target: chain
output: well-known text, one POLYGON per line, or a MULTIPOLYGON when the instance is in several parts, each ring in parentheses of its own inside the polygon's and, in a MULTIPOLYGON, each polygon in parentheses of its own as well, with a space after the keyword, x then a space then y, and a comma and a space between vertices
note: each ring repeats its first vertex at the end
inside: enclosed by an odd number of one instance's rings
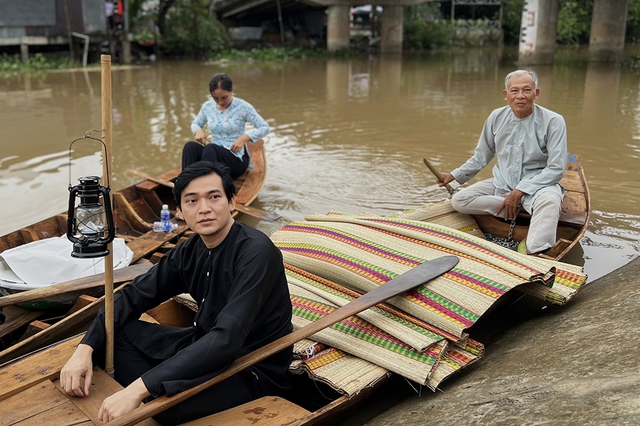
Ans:
POLYGON ((513 240, 513 235, 516 224, 516 222, 515 217, 511 222, 509 231, 507 239, 509 240, 513 240))

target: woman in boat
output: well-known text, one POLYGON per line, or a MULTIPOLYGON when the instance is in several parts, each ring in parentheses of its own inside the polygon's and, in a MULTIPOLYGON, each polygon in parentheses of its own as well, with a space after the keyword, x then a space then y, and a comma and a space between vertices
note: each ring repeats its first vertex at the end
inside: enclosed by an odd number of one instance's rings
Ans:
POLYGON ((220 73, 213 76, 209 83, 209 89, 212 99, 204 103, 191 125, 195 140, 189 142, 183 147, 182 156, 182 168, 184 169, 191 164, 201 160, 224 163, 229 169, 233 179, 242 175, 251 164, 250 158, 245 145, 256 141, 267 135, 270 130, 268 123, 260 116, 252 105, 242 99, 234 97, 232 81, 228 75, 220 73), (255 128, 245 134, 246 122, 252 124, 255 128), (207 124, 212 136, 207 136, 202 128, 207 124))

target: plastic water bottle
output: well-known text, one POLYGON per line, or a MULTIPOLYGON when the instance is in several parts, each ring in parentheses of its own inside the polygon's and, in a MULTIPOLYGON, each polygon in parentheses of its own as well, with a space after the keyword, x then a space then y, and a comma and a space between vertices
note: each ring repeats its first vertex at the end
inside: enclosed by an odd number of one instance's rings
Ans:
POLYGON ((162 207, 161 214, 160 212, 160 217, 162 225, 162 231, 165 232, 171 232, 173 228, 171 223, 170 220, 171 217, 169 209, 167 204, 163 204, 162 207))

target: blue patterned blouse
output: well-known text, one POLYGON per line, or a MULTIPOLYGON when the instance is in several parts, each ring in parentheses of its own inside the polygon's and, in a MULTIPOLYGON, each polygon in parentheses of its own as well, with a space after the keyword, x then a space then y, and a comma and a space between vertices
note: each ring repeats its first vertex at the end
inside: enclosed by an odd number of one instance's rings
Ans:
MULTIPOLYGON (((218 110, 216 104, 212 99, 203 104, 197 116, 191 124, 191 130, 194 134, 199 129, 204 129, 204 125, 208 125, 211 135, 211 142, 225 147, 229 149, 235 140, 245 133, 245 125, 248 121, 255 128, 247 132, 252 142, 259 140, 268 134, 270 130, 268 123, 260 116, 252 105, 240 98, 234 97, 232 102, 226 110, 218 110)), ((234 153, 238 158, 242 158, 244 150, 234 153)))

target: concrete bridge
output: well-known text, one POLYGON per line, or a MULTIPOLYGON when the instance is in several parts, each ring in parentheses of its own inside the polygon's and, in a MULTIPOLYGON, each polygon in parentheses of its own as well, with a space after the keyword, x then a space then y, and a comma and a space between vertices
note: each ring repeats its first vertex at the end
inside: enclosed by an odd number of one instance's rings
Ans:
MULTIPOLYGON (((318 18, 324 19, 324 10, 327 10, 327 29, 326 37, 328 51, 335 51, 349 47, 350 37, 350 6, 372 4, 372 0, 220 0, 213 3, 220 20, 229 22, 239 19, 250 20, 251 15, 277 15, 282 27, 282 14, 308 9, 316 9, 318 18)), ((558 16, 560 5, 559 0, 524 0, 519 51, 519 62, 524 65, 545 64, 552 64, 555 55, 558 16)), ((591 61, 611 62, 621 58, 623 53, 628 5, 629 0, 594 0, 589 49, 589 57, 591 61)), ((385 53, 398 53, 402 51, 403 33, 403 7, 415 5, 435 0, 378 0, 374 4, 384 7, 381 16, 380 52, 385 53)), ((499 4, 499 0, 453 0, 452 6, 466 4, 476 5, 499 4)))
MULTIPOLYGON (((524 0, 519 49, 519 64, 552 64, 555 52, 559 6, 559 0, 524 0)), ((589 60, 595 62, 612 62, 622 58, 623 53, 629 0, 594 0, 592 14, 591 29, 589 45, 589 60)))
MULTIPOLYGON (((327 47, 329 51, 335 51, 349 47, 350 37, 350 7, 371 4, 370 0, 243 0, 222 0, 214 3, 216 12, 221 20, 236 18, 246 18, 249 13, 270 14, 277 13, 281 21, 283 12, 291 12, 305 7, 327 9, 327 47)), ((379 0, 374 3, 383 7, 381 18, 380 50, 384 53, 398 53, 402 51, 403 31, 403 7, 425 3, 425 0, 379 0)))

